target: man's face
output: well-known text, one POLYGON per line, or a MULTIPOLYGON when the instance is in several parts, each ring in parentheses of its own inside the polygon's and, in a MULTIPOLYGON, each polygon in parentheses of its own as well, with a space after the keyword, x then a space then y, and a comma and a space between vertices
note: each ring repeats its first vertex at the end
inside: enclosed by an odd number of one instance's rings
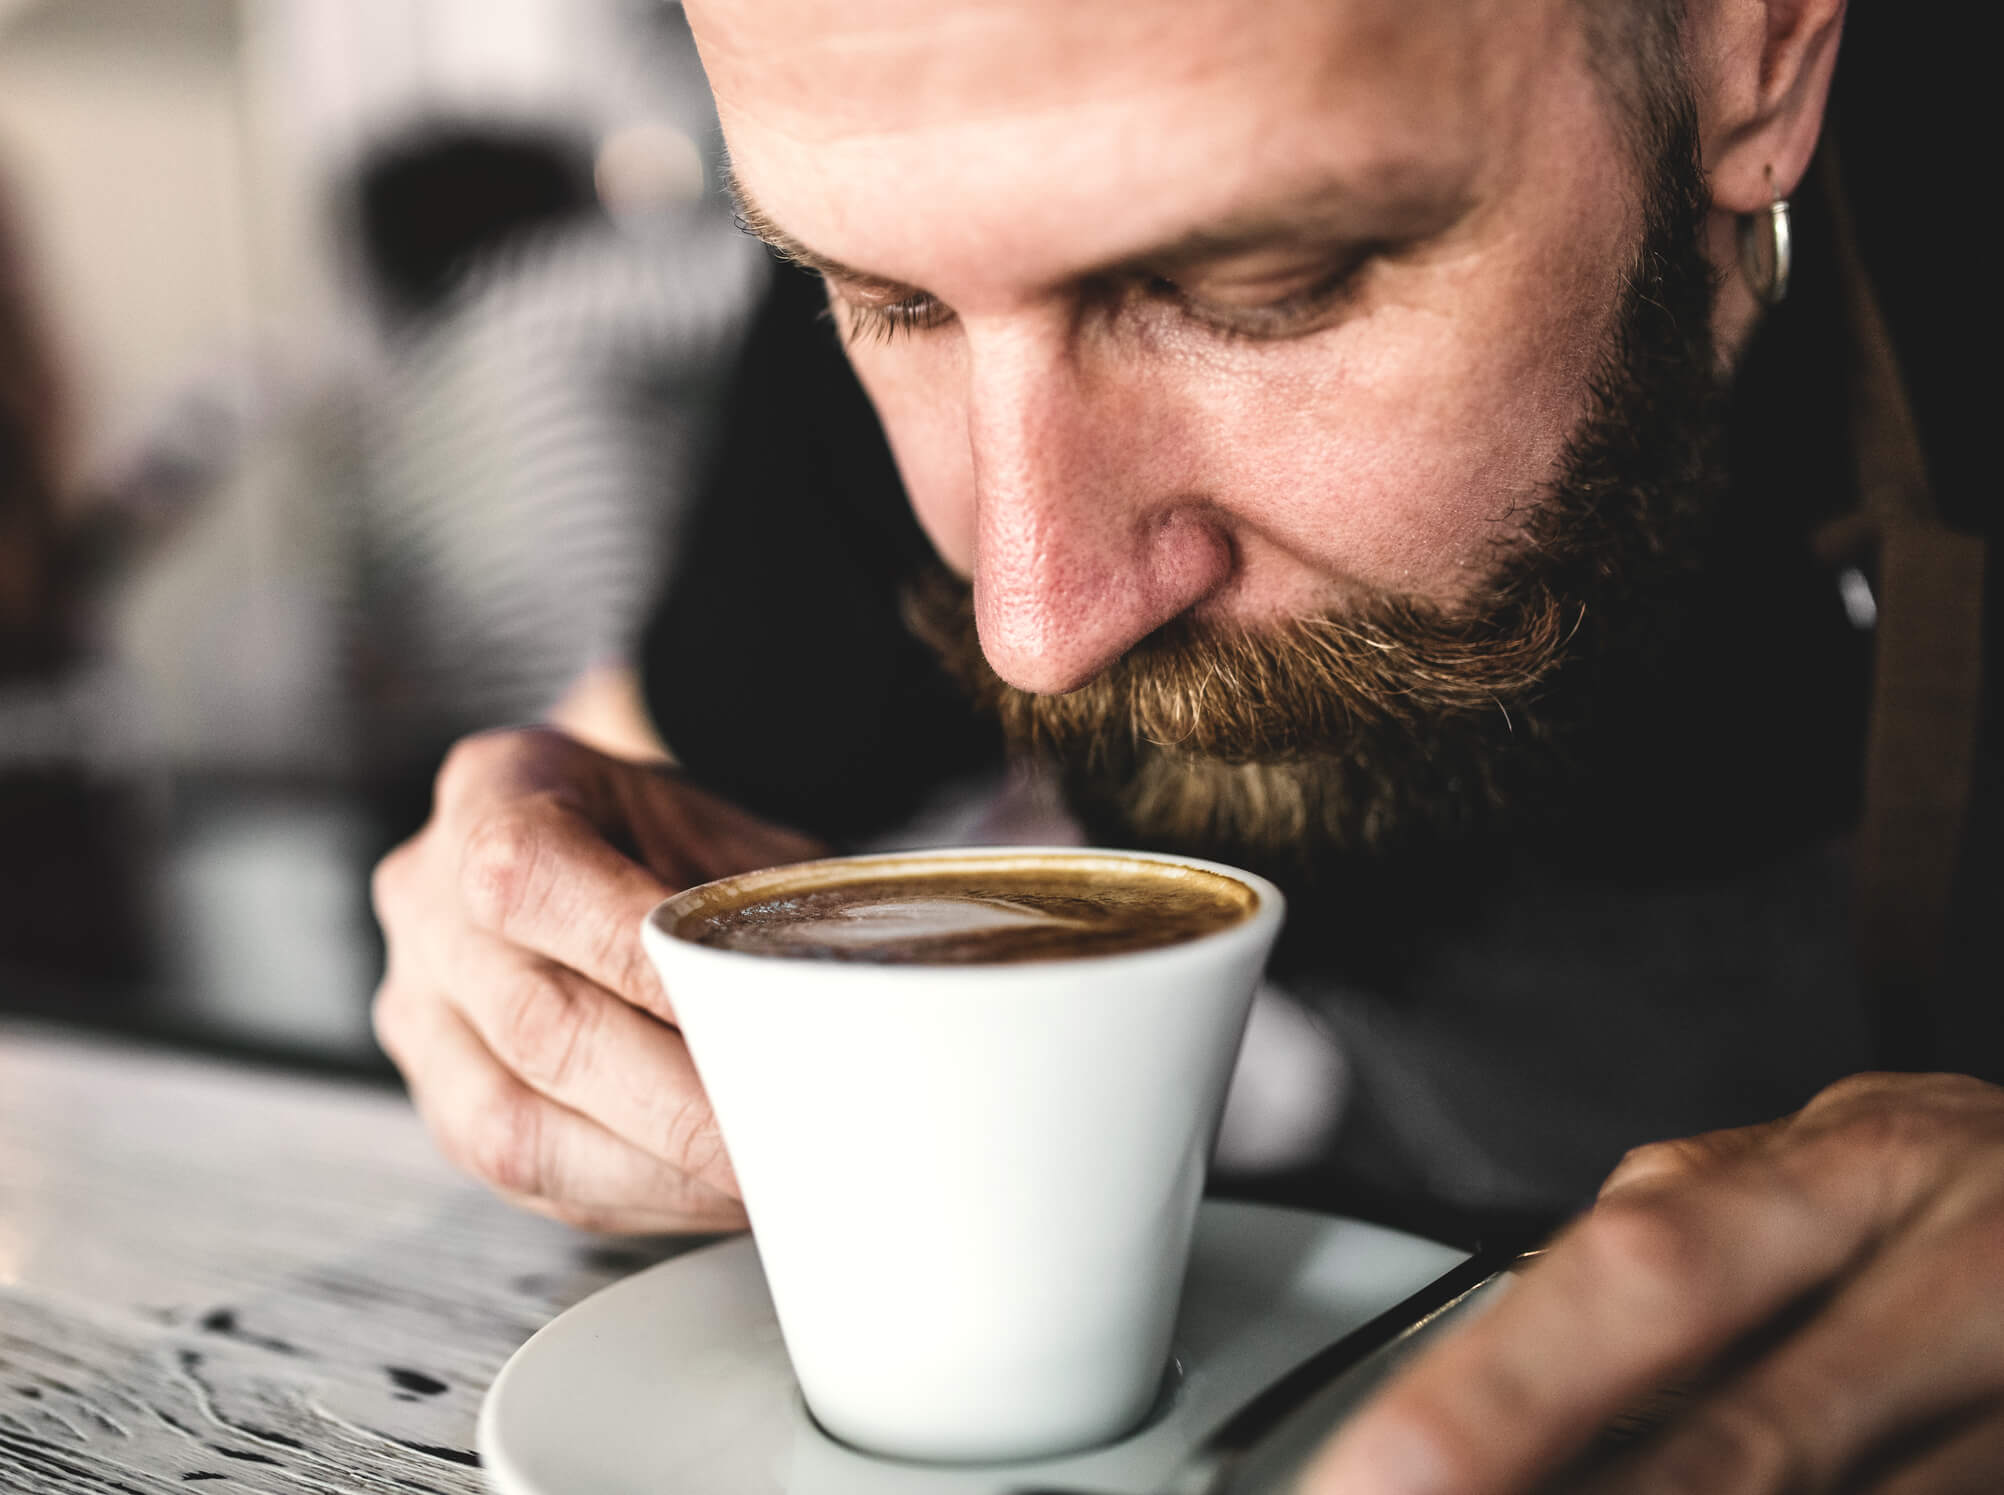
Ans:
POLYGON ((690 6, 742 187, 760 220, 827 274, 856 368, 879 410, 917 514, 948 564, 971 578, 982 649, 1006 682, 1032 692, 1070 691, 1170 622, 1258 629, 1398 597, 1453 610, 1477 599, 1550 487, 1607 352, 1643 221, 1640 176, 1604 83, 1592 71, 1574 0, 1269 0, 841 0, 715 0, 690 6))

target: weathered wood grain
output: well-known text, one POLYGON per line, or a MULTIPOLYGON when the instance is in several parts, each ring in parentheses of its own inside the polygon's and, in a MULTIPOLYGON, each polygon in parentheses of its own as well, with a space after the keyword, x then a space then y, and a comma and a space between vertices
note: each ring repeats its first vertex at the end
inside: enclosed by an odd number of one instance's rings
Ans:
POLYGON ((0 1024, 0 1491, 152 1494, 190 1489, 331 1495, 349 1492, 474 1492, 482 1488, 471 1443, 480 1396, 509 1353, 551 1316, 606 1283, 696 1243, 688 1240, 608 1241, 514 1211, 449 1170, 401 1097, 359 1086, 261 1072, 0 1024))

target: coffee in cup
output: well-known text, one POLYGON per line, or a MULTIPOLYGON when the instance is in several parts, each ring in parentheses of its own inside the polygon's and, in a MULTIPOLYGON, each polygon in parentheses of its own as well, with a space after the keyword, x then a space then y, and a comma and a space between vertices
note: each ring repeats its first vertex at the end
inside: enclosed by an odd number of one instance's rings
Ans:
POLYGON ((789 958, 931 965, 995 964, 1119 954, 1183 942, 1216 932, 1250 916, 1258 897, 1243 881, 1169 862, 1010 859, 929 867, 917 862, 884 868, 827 862, 698 901, 676 921, 675 937, 714 947, 789 958))

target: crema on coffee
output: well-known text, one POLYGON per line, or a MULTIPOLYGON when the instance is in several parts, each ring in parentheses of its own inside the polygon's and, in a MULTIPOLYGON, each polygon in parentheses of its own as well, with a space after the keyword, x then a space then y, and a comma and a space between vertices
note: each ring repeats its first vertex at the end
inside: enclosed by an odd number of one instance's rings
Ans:
POLYGON ((727 892, 684 913, 673 928, 678 938, 727 949, 803 960, 956 965, 1056 960, 1124 953, 1189 941, 1234 925, 1252 913, 1258 899, 1248 886, 1214 872, 1135 858, 1055 858, 930 862, 917 860, 851 864, 837 877, 810 863, 791 878, 784 869, 722 884, 727 892))

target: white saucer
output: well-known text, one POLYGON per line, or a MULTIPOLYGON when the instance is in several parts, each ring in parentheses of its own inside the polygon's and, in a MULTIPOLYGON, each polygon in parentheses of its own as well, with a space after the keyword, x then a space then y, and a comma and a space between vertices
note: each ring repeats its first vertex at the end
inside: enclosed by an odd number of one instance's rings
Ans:
POLYGON ((510 1358, 485 1398, 477 1437, 488 1478, 501 1495, 993 1495, 1039 1485, 1138 1494, 1159 1489, 1193 1449, 1250 1398, 1311 1353, 1398 1302, 1465 1258, 1458 1250, 1373 1225, 1259 1205, 1207 1200, 1202 1209, 1176 1333, 1172 1383, 1151 1422, 1121 1443, 1055 1460, 982 1467, 915 1465, 873 1458, 826 1437, 807 1415, 793 1378, 753 1244, 744 1236, 671 1259, 601 1291, 551 1322, 510 1358))

